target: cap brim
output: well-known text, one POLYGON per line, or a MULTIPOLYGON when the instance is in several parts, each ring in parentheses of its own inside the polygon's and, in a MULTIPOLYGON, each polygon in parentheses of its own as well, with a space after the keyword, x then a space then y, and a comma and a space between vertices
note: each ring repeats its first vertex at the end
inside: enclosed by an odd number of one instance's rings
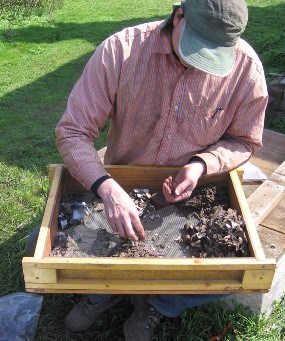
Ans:
POLYGON ((233 68, 235 61, 235 46, 226 47, 220 46, 216 44, 205 39, 196 33, 190 26, 185 23, 180 39, 179 48, 179 52, 180 56, 187 64, 192 66, 200 70, 213 75, 222 77, 226 76, 230 74, 233 68))

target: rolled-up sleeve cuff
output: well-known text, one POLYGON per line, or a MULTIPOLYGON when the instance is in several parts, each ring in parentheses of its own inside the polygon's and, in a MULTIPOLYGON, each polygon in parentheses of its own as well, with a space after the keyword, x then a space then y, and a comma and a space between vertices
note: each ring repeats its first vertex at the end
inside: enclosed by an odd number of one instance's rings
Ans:
POLYGON ((199 158, 203 160, 205 162, 206 166, 206 173, 203 175, 207 175, 216 174, 220 172, 220 166, 219 162, 215 156, 213 154, 209 153, 202 153, 194 155, 194 158, 199 158))
POLYGON ((97 193, 97 191, 101 184, 105 181, 112 178, 108 173, 107 175, 105 175, 101 177, 93 183, 92 187, 91 188, 92 193, 97 197, 99 197, 97 193))
MULTIPOLYGON (((92 187, 95 182, 100 178, 104 176, 109 175, 102 164, 98 163, 94 164, 88 164, 79 170, 80 174, 80 181, 83 186, 88 190, 91 190, 92 187)), ((75 176, 78 180, 79 177, 75 175, 75 176)))

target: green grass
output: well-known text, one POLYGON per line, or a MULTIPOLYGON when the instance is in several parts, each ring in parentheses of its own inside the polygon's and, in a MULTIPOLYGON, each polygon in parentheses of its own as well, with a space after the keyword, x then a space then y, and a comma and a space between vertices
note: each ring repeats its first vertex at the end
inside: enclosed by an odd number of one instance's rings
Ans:
MULTIPOLYGON (((232 323, 232 328, 229 328, 224 339, 226 341, 281 341, 285 339, 285 303, 278 305, 269 319, 260 319, 258 315, 251 314, 245 307, 237 306, 233 312, 228 311, 221 302, 214 302, 206 305, 189 309, 178 318, 164 318, 155 332, 154 341, 201 341, 208 340, 214 336, 220 335, 228 324, 232 323)), ((70 332, 64 328, 64 317, 72 307, 80 298, 72 295, 60 296, 49 295, 49 299, 45 298, 43 307, 41 313, 41 320, 37 332, 37 340, 45 341, 54 340, 62 341, 60 340, 109 341, 123 341, 124 339, 122 328, 124 321, 131 314, 131 310, 129 299, 115 307, 108 313, 101 315, 92 328, 82 333, 76 334, 70 332), (56 307, 56 308, 51 315, 51 307, 56 307)))
POLYGON ((258 53, 264 65, 266 74, 269 75, 270 72, 284 72, 285 68, 285 37, 284 22, 285 8, 285 4, 284 0, 249 0, 247 2, 249 6, 249 22, 244 34, 244 38, 251 43, 258 53))
MULTIPOLYGON (((51 16, 22 17, 18 22, 11 23, 0 13, 0 209, 1 213, 0 228, 0 291, 2 295, 25 290, 21 268, 21 261, 28 235, 41 220, 49 185, 46 168, 48 164, 62 162, 55 146, 54 129, 65 108, 68 95, 92 53, 101 41, 112 33, 125 27, 143 22, 161 19, 169 12, 173 1, 167 0, 107 0, 97 1, 69 0, 51 16)), ((285 312, 285 302, 278 305, 270 319, 260 321, 254 316, 249 317, 238 309, 233 313, 226 312, 224 307, 214 304, 191 309, 177 320, 165 319, 156 334, 155 340, 206 340, 212 335, 219 334, 230 320, 234 325, 228 334, 226 340, 284 340, 285 312)), ((256 49, 264 64, 266 74, 285 71, 285 32, 284 28, 285 6, 284 0, 249 0, 250 20, 244 36, 256 49)), ((94 328, 81 335, 73 335, 65 330, 63 323, 65 314, 80 297, 72 295, 45 295, 36 340, 123 340, 121 324, 131 311, 128 304, 123 304, 101 318, 94 328)), ((267 126, 275 130, 285 133, 285 122, 283 118, 267 120, 267 126)), ((107 128, 105 128, 96 144, 98 148, 104 146, 107 128)))

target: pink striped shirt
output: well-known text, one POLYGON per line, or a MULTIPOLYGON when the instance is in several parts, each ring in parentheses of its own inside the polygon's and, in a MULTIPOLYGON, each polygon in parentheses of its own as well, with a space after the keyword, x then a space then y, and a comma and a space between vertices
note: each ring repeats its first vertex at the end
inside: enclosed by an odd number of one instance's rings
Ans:
POLYGON ((97 49, 87 64, 83 73, 70 95, 66 111, 56 128, 57 146, 72 175, 88 189, 101 177, 107 174, 94 148, 94 141, 98 136, 99 131, 110 118, 110 126, 105 157, 105 164, 164 165, 184 165, 195 155, 203 159, 207 167, 207 174, 225 172, 245 162, 261 144, 265 110, 267 103, 267 89, 262 65, 255 52, 244 40, 240 39, 237 45, 236 62, 230 75, 223 77, 213 76, 193 68, 184 68, 173 54, 170 31, 160 31, 160 22, 154 22, 127 28, 105 40, 97 49))

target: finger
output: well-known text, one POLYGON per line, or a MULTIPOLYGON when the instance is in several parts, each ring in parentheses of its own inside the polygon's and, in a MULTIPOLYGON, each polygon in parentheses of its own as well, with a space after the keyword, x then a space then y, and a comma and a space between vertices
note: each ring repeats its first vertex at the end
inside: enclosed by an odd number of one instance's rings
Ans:
POLYGON ((175 190, 174 192, 176 196, 178 196, 182 194, 186 189, 190 187, 189 184, 189 180, 185 180, 175 186, 175 190))
POLYGON ((165 197, 166 201, 170 203, 173 203, 174 202, 176 197, 172 194, 167 194, 165 197))
POLYGON ((166 196, 168 186, 164 183, 163 183, 162 187, 162 191, 165 198, 166 196))
POLYGON ((110 226, 114 233, 118 233, 119 232, 118 230, 118 226, 117 228, 116 221, 112 218, 114 217, 110 217, 107 213, 106 211, 106 213, 108 222, 110 226))
POLYGON ((118 233, 118 229, 116 224, 112 224, 114 225, 112 227, 111 225, 113 232, 118 233))
POLYGON ((172 193, 170 187, 164 183, 163 186, 163 192, 165 199, 169 202, 171 202, 172 193))
POLYGON ((170 176, 164 180, 164 183, 171 188, 172 186, 172 177, 170 176))
POLYGON ((163 193, 166 194, 171 194, 171 190, 168 184, 167 183, 163 183, 163 193))
POLYGON ((125 220, 124 223, 124 229, 128 239, 129 239, 133 241, 138 241, 138 239, 137 235, 136 235, 131 222, 130 220, 125 220))
POLYGON ((132 224, 135 230, 139 236, 139 239, 143 241, 145 241, 145 232, 142 224, 140 220, 141 219, 135 218, 132 220, 132 224))
POLYGON ((193 191, 187 190, 185 191, 179 195, 175 195, 173 198, 172 202, 177 202, 187 199, 191 196, 192 192, 193 191))
POLYGON ((168 178, 169 185, 171 192, 173 189, 173 179, 170 175, 168 178))
POLYGON ((174 203, 176 199, 173 195, 174 194, 169 194, 171 195, 168 195, 165 197, 167 202, 172 203, 174 203))
POLYGON ((163 183, 167 185, 168 186, 172 185, 171 184, 170 180, 168 179, 169 178, 165 179, 163 183))
POLYGON ((119 222, 117 222, 116 225, 118 232, 120 237, 124 238, 128 238, 123 224, 119 222))

